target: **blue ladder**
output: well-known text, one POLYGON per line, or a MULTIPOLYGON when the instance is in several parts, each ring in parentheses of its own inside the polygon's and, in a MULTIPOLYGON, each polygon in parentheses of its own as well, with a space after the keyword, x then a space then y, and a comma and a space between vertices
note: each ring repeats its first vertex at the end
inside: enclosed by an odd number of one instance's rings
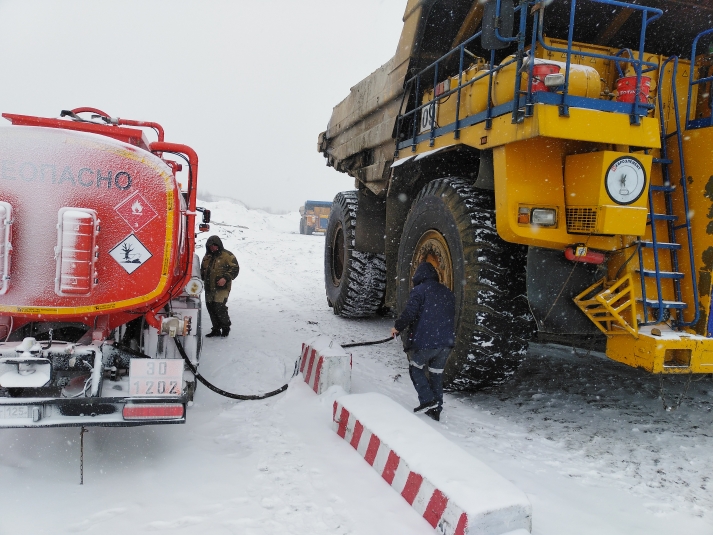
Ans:
POLYGON ((683 144, 676 83, 678 68, 678 57, 672 56, 662 63, 660 68, 657 90, 658 112, 661 131, 661 157, 653 159, 654 163, 662 166, 663 185, 650 185, 648 194, 650 214, 647 224, 651 227, 651 241, 639 241, 638 252, 642 291, 643 321, 640 326, 657 324, 666 321, 668 315, 675 310, 675 316, 671 316, 671 326, 678 329, 695 325, 699 318, 699 311, 696 302, 697 290, 689 205, 683 150, 683 144), (682 230, 686 230, 692 292, 692 305, 695 310, 693 321, 686 322, 683 315, 689 304, 683 299, 681 282, 688 276, 680 269, 679 253, 683 247, 676 239, 682 230), (678 223, 680 217, 675 214, 672 195, 677 187, 672 183, 670 166, 674 163, 668 156, 667 141, 675 136, 678 144, 678 155, 681 177, 679 181, 684 207, 684 222, 678 223), (673 67, 671 81, 676 130, 667 135, 663 111, 663 80, 667 64, 673 61, 673 67), (652 249, 655 266, 653 270, 645 268, 643 249, 652 249), (665 281, 672 281, 674 300, 667 300, 663 298, 662 286, 665 281), (659 241, 656 222, 665 222, 667 231, 666 241, 659 241), (656 281, 656 296, 647 297, 646 280, 652 278, 656 281), (669 254, 671 271, 661 271, 661 255, 669 254), (656 213, 655 198, 664 196, 665 213, 656 213))

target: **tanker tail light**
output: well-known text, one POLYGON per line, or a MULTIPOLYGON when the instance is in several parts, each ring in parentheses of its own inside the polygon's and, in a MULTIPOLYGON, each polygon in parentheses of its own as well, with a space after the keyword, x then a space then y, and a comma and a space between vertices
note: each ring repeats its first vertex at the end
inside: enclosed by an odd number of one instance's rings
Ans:
POLYGON ((98 256, 97 237, 99 230, 99 221, 96 211, 84 208, 64 207, 58 212, 57 239, 57 245, 55 251, 56 263, 55 294, 62 296, 85 296, 90 295, 93 289, 98 283, 97 275, 95 269, 95 263, 98 256))
POLYGON ((11 243, 12 209, 11 205, 6 202, 0 202, 0 295, 6 294, 9 288, 10 272, 10 263, 12 247, 11 243))
POLYGON ((127 404, 123 409, 123 418, 127 420, 158 419, 181 419, 184 415, 184 406, 180 403, 161 403, 153 404, 146 403, 142 404, 127 404))

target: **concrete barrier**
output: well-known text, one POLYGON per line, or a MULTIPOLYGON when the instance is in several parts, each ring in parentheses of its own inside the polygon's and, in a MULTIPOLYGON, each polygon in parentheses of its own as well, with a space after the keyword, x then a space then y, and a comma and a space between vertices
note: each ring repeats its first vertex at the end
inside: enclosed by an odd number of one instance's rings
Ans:
POLYGON ((333 407, 333 424, 338 435, 348 442, 437 532, 446 535, 500 535, 508 533, 527 534, 531 529, 531 506, 525 494, 510 482, 451 442, 418 417, 386 396, 374 393, 343 396, 336 400, 333 407))
POLYGON ((346 353, 341 346, 326 336, 318 336, 302 344, 302 350, 300 368, 304 380, 317 394, 321 394, 332 386, 337 385, 341 386, 346 392, 350 392, 351 386, 351 355, 346 353))

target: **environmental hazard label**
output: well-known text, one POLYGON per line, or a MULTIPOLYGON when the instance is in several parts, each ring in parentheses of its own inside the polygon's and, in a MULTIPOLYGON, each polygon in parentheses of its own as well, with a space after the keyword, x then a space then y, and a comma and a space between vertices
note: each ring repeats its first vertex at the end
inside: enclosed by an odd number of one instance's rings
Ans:
POLYGON ((130 275, 132 273, 153 256, 135 235, 131 234, 117 245, 109 252, 110 256, 116 260, 130 275))
POLYGON ((138 191, 115 207, 116 211, 132 229, 135 233, 142 228, 155 218, 157 217, 157 213, 138 191))

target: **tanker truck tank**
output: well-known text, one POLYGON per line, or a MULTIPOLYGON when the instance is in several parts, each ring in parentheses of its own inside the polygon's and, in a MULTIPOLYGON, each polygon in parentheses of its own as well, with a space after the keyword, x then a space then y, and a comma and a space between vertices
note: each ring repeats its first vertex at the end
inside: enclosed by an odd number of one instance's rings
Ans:
POLYGON ((177 349, 177 339, 195 366, 200 353, 202 288, 195 249, 196 190, 198 157, 188 146, 164 142, 164 131, 159 124, 111 118, 99 109, 79 108, 54 119, 4 114, 14 125, 0 130, 0 427, 32 427, 80 425, 131 425, 184 422, 187 403, 191 400, 196 382, 177 349), (175 174, 183 167, 165 156, 172 153, 187 161, 187 187, 184 191, 175 174), (152 127, 158 134, 158 141, 150 143, 141 128, 152 127), (94 114, 91 120, 84 119, 86 111, 94 114))

